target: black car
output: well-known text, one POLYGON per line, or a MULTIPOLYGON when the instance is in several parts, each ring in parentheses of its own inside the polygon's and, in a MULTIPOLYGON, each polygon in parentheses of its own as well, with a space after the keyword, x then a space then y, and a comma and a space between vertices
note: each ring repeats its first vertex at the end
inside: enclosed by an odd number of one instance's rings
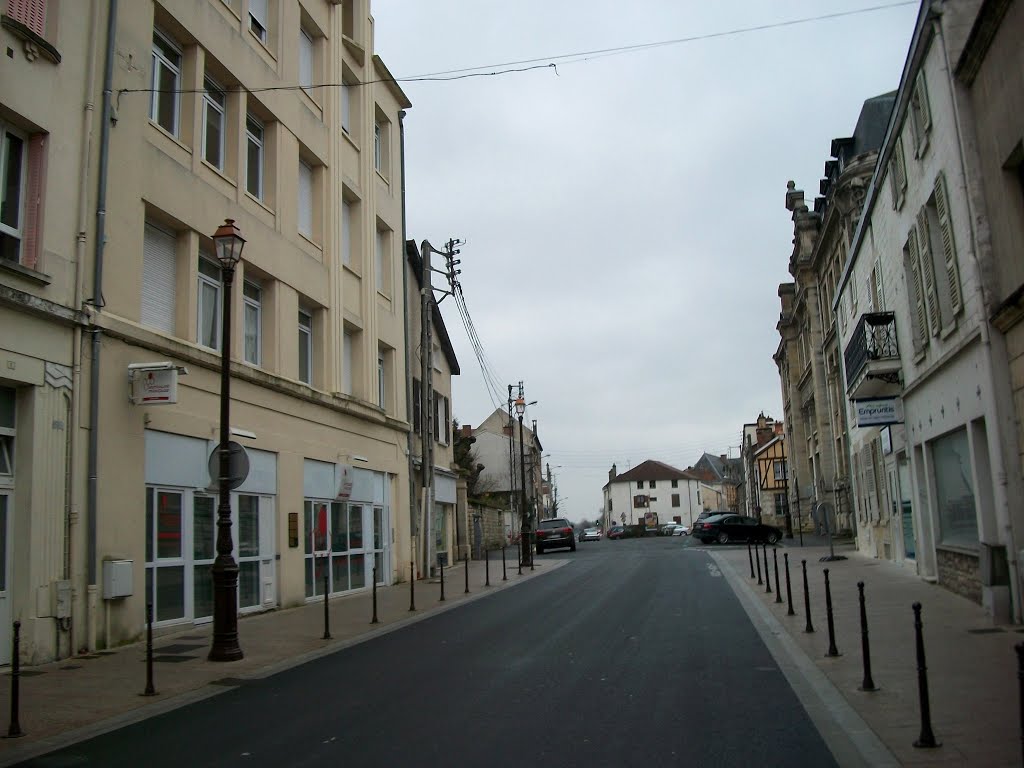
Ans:
POLYGON ((736 514, 728 513, 710 516, 695 524, 692 535, 705 544, 714 541, 720 544, 725 544, 731 542, 766 542, 770 544, 774 544, 781 539, 781 530, 766 524, 760 523, 754 518, 736 514))
POLYGON ((566 518, 553 518, 540 521, 536 531, 536 554, 543 554, 545 549, 567 547, 572 551, 576 551, 576 543, 574 535, 573 525, 566 518))

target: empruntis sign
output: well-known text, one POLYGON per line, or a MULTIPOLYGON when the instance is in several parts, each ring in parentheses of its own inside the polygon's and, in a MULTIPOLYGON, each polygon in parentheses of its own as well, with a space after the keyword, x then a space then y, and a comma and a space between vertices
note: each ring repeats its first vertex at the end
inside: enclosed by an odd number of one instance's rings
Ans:
POLYGON ((903 406, 900 398, 880 398, 854 401, 856 427, 880 426, 903 423, 904 419, 903 406))
POLYGON ((130 389, 129 396, 132 403, 136 405, 161 405, 177 403, 177 381, 179 373, 187 376, 187 369, 167 361, 152 363, 133 363, 128 366, 130 389))

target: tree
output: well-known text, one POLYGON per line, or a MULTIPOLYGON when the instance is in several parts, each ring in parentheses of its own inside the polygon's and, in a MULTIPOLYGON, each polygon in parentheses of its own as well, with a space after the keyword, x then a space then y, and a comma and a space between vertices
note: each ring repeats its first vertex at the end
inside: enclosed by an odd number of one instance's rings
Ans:
POLYGON ((477 461, 477 456, 472 446, 476 442, 476 438, 470 435, 463 435, 457 419, 453 419, 452 425, 454 462, 459 475, 465 479, 467 484, 467 494, 469 499, 476 499, 487 490, 480 487, 480 475, 485 466, 477 461))

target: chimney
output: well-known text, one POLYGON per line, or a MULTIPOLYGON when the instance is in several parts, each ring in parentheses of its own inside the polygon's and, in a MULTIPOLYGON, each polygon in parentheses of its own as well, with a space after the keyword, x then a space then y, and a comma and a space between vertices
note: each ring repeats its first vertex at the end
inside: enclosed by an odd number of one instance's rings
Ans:
POLYGON ((609 472, 609 482, 613 482, 617 475, 617 471, 616 466, 614 462, 609 472))
POLYGON ((461 426, 461 428, 463 437, 472 437, 472 429, 471 425, 465 424, 461 426))

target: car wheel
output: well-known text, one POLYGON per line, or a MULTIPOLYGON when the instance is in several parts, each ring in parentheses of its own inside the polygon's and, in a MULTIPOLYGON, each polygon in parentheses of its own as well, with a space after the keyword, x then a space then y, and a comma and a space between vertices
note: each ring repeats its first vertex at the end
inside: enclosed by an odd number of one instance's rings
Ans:
POLYGON ((724 530, 718 533, 716 540, 720 544, 727 544, 729 541, 729 536, 724 530))
POLYGON ((542 546, 538 545, 536 548, 536 553, 539 555, 543 554, 544 550, 542 546))
POLYGON ((774 545, 779 539, 779 533, 773 531, 768 534, 767 539, 767 543, 774 545))
POLYGON ((570 551, 575 552, 576 550, 576 546, 574 542, 570 547, 570 551))

